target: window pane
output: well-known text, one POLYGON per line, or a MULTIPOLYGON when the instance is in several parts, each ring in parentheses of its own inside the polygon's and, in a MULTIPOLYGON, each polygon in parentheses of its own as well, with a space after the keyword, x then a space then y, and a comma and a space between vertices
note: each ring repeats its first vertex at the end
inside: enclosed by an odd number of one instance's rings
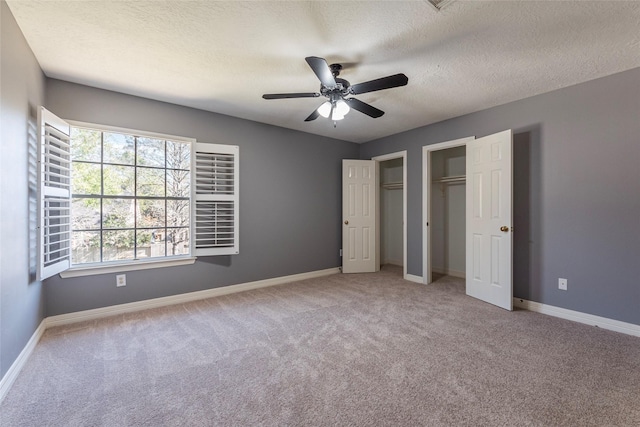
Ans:
POLYGON ((137 168, 137 196, 150 197, 165 197, 165 169, 137 168))
POLYGON ((72 160, 79 160, 97 162, 101 162, 101 132, 93 130, 86 129, 72 128, 71 133, 71 152, 72 160))
POLYGON ((100 198, 74 198, 72 201, 72 230, 100 229, 100 223, 101 219, 100 212, 100 198))
POLYGON ((167 226, 173 227, 188 226, 190 219, 189 200, 167 200, 167 226))
POLYGON ((137 211, 137 227, 142 228, 165 227, 165 200, 154 200, 140 199, 136 202, 138 206, 137 211))
POLYGON ((72 264, 78 264, 100 262, 100 231, 95 232, 72 232, 72 264))
POLYGON ((190 186, 191 152, 191 142, 167 141, 161 138, 142 137, 116 132, 104 132, 86 129, 72 128, 72 192, 74 196, 88 196, 72 198, 72 263, 77 264, 162 257, 190 254, 190 241, 189 230, 191 218, 190 207, 191 190, 190 186), (182 199, 167 201, 166 197, 182 199))
POLYGON ((190 175, 189 171, 175 170, 167 170, 167 197, 190 197, 190 175))
POLYGON ((113 163, 133 165, 135 157, 135 140, 134 136, 115 133, 109 133, 105 132, 104 135, 103 149, 104 161, 106 163, 113 163))
POLYGON ((189 228, 177 228, 173 229, 169 228, 171 229, 167 229, 167 234, 166 238, 167 242, 167 251, 169 256, 174 255, 183 255, 189 253, 189 228))
POLYGON ((160 167, 165 167, 165 153, 164 140, 139 137, 137 140, 137 165, 160 167))
POLYGON ((190 156, 191 144, 186 142, 167 141, 167 168, 178 169, 190 169, 190 156))
POLYGON ((72 194, 93 195, 101 195, 101 164, 80 163, 74 162, 72 164, 72 194))
POLYGON ((105 198, 103 201, 103 228, 134 228, 134 199, 109 199, 105 198))
POLYGON ((104 165, 104 195, 134 195, 134 185, 135 169, 134 167, 124 166, 104 165))
POLYGON ((140 230, 136 232, 137 240, 137 258, 141 259, 142 258, 163 257, 166 253, 165 248, 165 238, 166 234, 165 229, 157 229, 155 230, 140 230))
POLYGON ((134 230, 122 230, 120 231, 107 231, 103 232, 103 261, 130 260, 134 258, 134 230))

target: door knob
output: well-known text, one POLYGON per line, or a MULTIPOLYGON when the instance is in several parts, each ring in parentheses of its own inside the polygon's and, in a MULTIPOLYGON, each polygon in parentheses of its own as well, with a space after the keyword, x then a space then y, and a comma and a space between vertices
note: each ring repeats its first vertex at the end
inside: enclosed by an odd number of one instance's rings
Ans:
POLYGON ((508 232, 509 231, 509 227, 507 226, 502 226, 501 228, 500 226, 500 231, 504 232, 508 232))
POLYGON ((344 222, 345 225, 348 225, 349 223, 348 219, 347 221, 346 219, 344 222))

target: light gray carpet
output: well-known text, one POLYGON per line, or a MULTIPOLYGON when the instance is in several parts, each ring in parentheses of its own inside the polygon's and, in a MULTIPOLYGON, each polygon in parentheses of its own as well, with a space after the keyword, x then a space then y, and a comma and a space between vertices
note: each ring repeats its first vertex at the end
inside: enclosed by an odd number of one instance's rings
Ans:
POLYGON ((0 407, 1 426, 207 426, 286 425, 439 426, 640 426, 640 339, 527 311, 508 312, 465 296, 462 280, 445 277, 429 287, 402 280, 399 269, 387 268, 378 274, 336 275, 48 330, 0 407))

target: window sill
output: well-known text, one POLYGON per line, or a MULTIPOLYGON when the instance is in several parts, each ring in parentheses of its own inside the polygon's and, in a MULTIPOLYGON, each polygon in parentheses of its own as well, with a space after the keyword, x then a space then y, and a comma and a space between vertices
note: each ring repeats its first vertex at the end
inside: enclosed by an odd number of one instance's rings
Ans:
POLYGON ((68 278, 104 274, 130 271, 150 269, 192 264, 196 261, 196 257, 184 257, 180 258, 157 260, 132 262, 126 263, 93 265, 89 266, 75 267, 64 271, 60 273, 60 278, 68 278))

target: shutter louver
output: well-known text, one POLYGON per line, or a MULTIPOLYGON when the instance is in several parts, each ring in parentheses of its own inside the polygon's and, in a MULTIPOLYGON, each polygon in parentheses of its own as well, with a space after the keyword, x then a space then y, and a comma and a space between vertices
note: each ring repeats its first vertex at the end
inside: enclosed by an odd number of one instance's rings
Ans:
POLYGON ((239 161, 238 156, 239 148, 235 146, 201 143, 197 143, 195 152, 193 169, 195 178, 194 189, 195 210, 193 220, 195 233, 195 256, 238 254, 239 250, 238 231, 238 191, 239 161))
POLYGON ((47 110, 41 107, 39 114, 39 145, 38 161, 39 171, 38 175, 39 183, 39 245, 38 280, 43 280, 69 268, 71 263, 71 165, 70 142, 70 125, 47 110))

